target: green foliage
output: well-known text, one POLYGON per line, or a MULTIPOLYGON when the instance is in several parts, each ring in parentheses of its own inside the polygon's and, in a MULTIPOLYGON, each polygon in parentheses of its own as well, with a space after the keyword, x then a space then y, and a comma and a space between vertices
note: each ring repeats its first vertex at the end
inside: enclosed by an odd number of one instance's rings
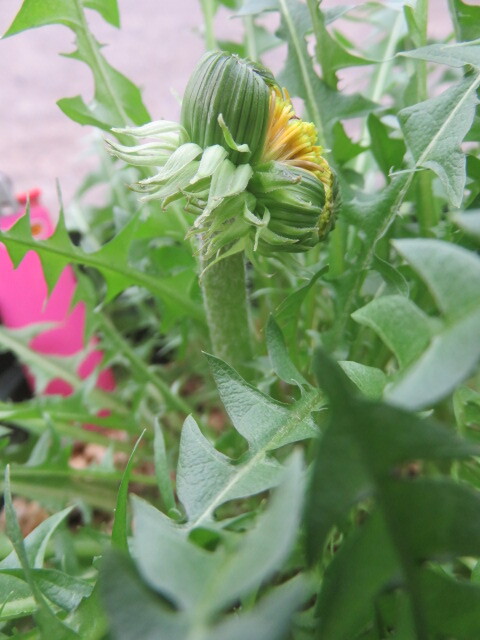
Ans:
MULTIPOLYGON (((439 176, 446 189, 448 197, 454 207, 461 206, 465 182, 465 157, 459 147, 472 123, 477 103, 476 92, 480 84, 480 72, 472 77, 468 77, 449 89, 439 96, 406 108, 399 112, 399 119, 406 141, 415 162, 415 168, 430 168, 439 176), (432 128, 432 115, 435 124, 432 128)), ((440 62, 444 61, 443 56, 433 56, 426 59, 435 59, 440 62)), ((453 59, 449 51, 449 60, 453 59)))
MULTIPOLYGON (((202 311, 199 304, 193 301, 181 291, 180 286, 188 288, 189 282, 185 278, 185 272, 165 278, 165 282, 160 278, 137 270, 129 264, 128 254, 134 240, 143 238, 146 231, 146 225, 139 213, 129 221, 125 227, 109 242, 103 246, 100 251, 89 254, 73 246, 61 216, 54 233, 49 239, 37 241, 32 237, 28 217, 21 218, 12 229, 2 234, 2 238, 8 245, 9 251, 14 264, 18 265, 28 250, 34 249, 40 258, 47 282, 52 288, 66 265, 76 263, 95 268, 104 276, 106 287, 105 298, 107 302, 129 287, 134 285, 146 287, 177 312, 188 313, 190 317, 202 320, 202 311)), ((193 277, 193 273, 189 273, 190 281, 193 277)))
MULTIPOLYGON (((68 640, 79 637, 70 628, 64 625, 51 609, 45 598, 45 589, 48 593, 50 582, 42 573, 39 574, 31 568, 25 544, 22 538, 20 527, 13 507, 10 484, 10 471, 8 466, 5 473, 5 494, 6 530, 23 572, 20 574, 26 582, 36 603, 35 618, 42 635, 52 635, 62 640, 68 640), (46 581, 47 589, 44 588, 46 581)), ((66 590, 60 585, 60 592, 64 594, 66 590)))
POLYGON ((127 509, 129 482, 130 480, 133 464, 135 454, 143 434, 142 434, 135 444, 126 466, 119 488, 115 510, 115 517, 112 528, 111 541, 113 547, 123 551, 128 552, 128 522, 127 509))
POLYGON ((281 467, 275 458, 271 457, 270 452, 291 443, 316 436, 318 431, 311 417, 312 411, 321 407, 323 403, 322 397, 314 391, 306 392, 292 407, 275 401, 242 380, 238 374, 222 361, 209 355, 210 364, 222 402, 236 430, 248 442, 248 449, 239 460, 234 462, 214 449, 201 433, 193 419, 189 417, 183 427, 180 444, 177 474, 177 492, 188 517, 186 528, 190 530, 201 525, 215 526, 213 516, 216 509, 225 502, 259 493, 277 485, 281 472, 281 467), (205 475, 204 468, 209 468, 209 473, 205 475))
MULTIPOLYGON (((141 585, 133 567, 119 556, 107 558, 102 585, 108 610, 119 638, 132 638, 141 631, 142 637, 181 638, 191 635, 200 638, 241 638, 250 629, 257 629, 258 637, 275 639, 285 630, 283 626, 295 608, 307 592, 307 582, 297 578, 272 590, 259 607, 275 609, 282 603, 282 613, 279 620, 266 618, 256 610, 222 621, 221 612, 254 589, 279 569, 296 536, 302 506, 302 477, 300 460, 298 454, 288 465, 281 484, 267 510, 259 518, 259 522, 245 535, 231 535, 213 551, 204 550, 184 535, 178 525, 148 504, 138 499, 134 501, 135 530, 132 543, 137 570, 151 588, 176 607, 174 612, 159 601, 141 585), (139 591, 144 593, 137 614, 133 616, 132 605, 137 606, 139 591), (119 617, 119 599, 126 608, 119 617), (142 619, 141 630, 137 627, 136 615, 142 619), (127 588, 118 590, 119 583, 127 588), (274 536, 276 545, 270 543, 274 536)), ((213 476, 210 480, 213 486, 219 480, 213 476)))
POLYGON ((374 604, 380 593, 404 587, 410 600, 407 612, 414 637, 427 637, 425 615, 422 599, 422 565, 426 560, 445 561, 457 556, 478 554, 476 537, 468 529, 479 516, 479 495, 447 479, 402 477, 402 467, 415 460, 442 461, 477 454, 476 447, 459 439, 445 428, 384 404, 371 402, 354 396, 337 368, 327 358, 318 356, 315 365, 319 385, 329 394, 331 409, 330 423, 318 447, 306 512, 307 532, 307 547, 313 560, 321 554, 328 535, 335 524, 344 530, 351 511, 357 503, 363 503, 364 522, 352 533, 334 556, 326 572, 317 607, 321 633, 328 638, 355 638, 374 616, 374 604))
POLYGON ((61 99, 59 107, 70 117, 81 124, 92 124, 107 129, 129 123, 142 124, 150 119, 147 111, 142 101, 139 89, 127 78, 111 66, 101 53, 101 46, 89 30, 84 11, 85 8, 94 9, 108 22, 114 26, 119 26, 118 6, 116 0, 73 0, 69 3, 62 0, 50 0, 40 3, 33 0, 26 0, 4 37, 14 35, 25 30, 51 24, 62 24, 70 28, 75 33, 77 49, 67 56, 89 65, 93 75, 95 89, 93 101, 88 105, 79 97, 61 99))
MULTIPOLYGON (((358 94, 346 95, 331 89, 326 82, 318 77, 314 69, 313 62, 308 54, 305 36, 311 28, 306 7, 298 0, 278 0, 282 22, 282 32, 288 44, 288 52, 285 69, 279 78, 280 84, 288 87, 290 94, 304 99, 308 115, 318 128, 320 140, 331 146, 330 130, 334 123, 341 120, 363 116, 375 107, 373 103, 358 94)), ((339 45, 333 51, 329 40, 320 40, 317 34, 317 56, 324 58, 323 49, 327 50, 330 60, 329 69, 336 69, 351 65, 348 54, 339 45)), ((354 58, 354 64, 365 64, 366 61, 354 58)))
MULTIPOLYGON (((38 255, 50 293, 66 267, 73 268, 78 283, 72 306, 83 300, 86 315, 85 348, 73 357, 53 357, 36 350, 31 340, 51 326, 0 327, 0 352, 14 355, 36 378, 35 396, 15 402, 9 397, 13 374, 0 371, 0 467, 4 473, 5 533, 0 532, 0 638, 25 638, 255 640, 386 640, 473 640, 480 637, 480 464, 480 258, 480 166, 478 96, 480 84, 480 10, 462 0, 449 1, 452 33, 444 42, 431 39, 428 17, 434 2, 356 3, 355 7, 326 10, 318 0, 200 0, 207 48, 220 47, 261 62, 265 52, 285 60, 279 80, 318 128, 320 143, 337 174, 343 202, 336 229, 328 241, 301 255, 250 253, 245 290, 243 244, 226 247, 237 262, 236 278, 219 259, 204 275, 195 234, 229 195, 243 208, 251 174, 214 154, 205 158, 196 182, 173 153, 152 182, 150 155, 137 170, 109 157, 103 141, 92 145, 99 164, 79 186, 74 201, 62 208, 54 235, 44 240, 34 240, 27 215, 0 237, 16 267, 32 250, 38 255), (51 514, 24 538, 19 510, 22 496, 39 503, 51 514), (219 9, 244 26, 244 39, 226 42, 214 28, 219 9), (165 199, 141 204, 126 184, 139 183, 162 191, 165 199), (100 366, 84 380, 78 366, 93 346, 103 353, 100 366), (100 368, 114 371, 117 388, 109 393, 96 386, 100 368), (58 377, 71 385, 69 397, 40 395, 58 377), (202 303, 208 287, 216 286, 216 327, 202 303), (106 197, 100 205, 89 205, 90 190, 101 187, 106 197), (350 68, 361 69, 362 84, 351 83, 350 68), (193 207, 191 193, 204 197, 205 207, 193 207), (212 176, 210 191, 203 190, 205 175, 212 176)), ((92 74, 95 94, 90 104, 81 96, 61 98, 59 108, 72 120, 115 136, 128 162, 133 126, 151 120, 138 87, 109 64, 87 21, 90 9, 115 28, 121 24, 116 0, 24 0, 5 36, 58 23, 74 32, 77 47, 67 57, 87 64, 92 74)), ((204 151, 191 144, 193 162, 204 151)))

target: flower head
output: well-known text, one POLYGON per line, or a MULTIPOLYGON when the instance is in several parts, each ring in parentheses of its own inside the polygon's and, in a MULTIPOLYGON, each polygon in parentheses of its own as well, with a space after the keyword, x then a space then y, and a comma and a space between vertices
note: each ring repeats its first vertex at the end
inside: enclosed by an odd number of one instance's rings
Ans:
POLYGON ((316 127, 313 123, 303 121, 295 113, 287 89, 280 91, 277 86, 271 89, 268 127, 261 162, 266 163, 274 161, 309 171, 323 183, 327 201, 333 198, 333 191, 334 175, 327 161, 323 156, 323 148, 317 144, 318 135, 316 127))
POLYGON ((112 141, 107 143, 113 154, 133 164, 158 167, 156 174, 132 187, 142 194, 141 200, 159 199, 164 208, 175 199, 185 198, 185 209, 198 214, 191 233, 202 233, 205 257, 218 260, 226 253, 244 250, 267 254, 278 251, 299 252, 307 250, 326 237, 334 224, 337 196, 335 177, 317 141, 317 132, 314 124, 302 121, 295 113, 287 91, 280 89, 271 73, 260 65, 223 52, 207 52, 200 61, 187 86, 182 106, 181 124, 161 121, 138 128, 117 129, 113 131, 141 138, 152 137, 152 142, 127 148, 112 141))

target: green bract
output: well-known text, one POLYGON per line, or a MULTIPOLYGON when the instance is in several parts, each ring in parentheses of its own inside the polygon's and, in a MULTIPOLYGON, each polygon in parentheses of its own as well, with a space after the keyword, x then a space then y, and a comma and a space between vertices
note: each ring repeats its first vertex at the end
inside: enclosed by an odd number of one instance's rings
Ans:
POLYGON ((129 164, 157 167, 155 175, 140 181, 133 188, 141 193, 142 201, 159 200, 164 209, 173 201, 184 198, 186 210, 195 213, 198 217, 189 233, 201 233, 204 258, 213 261, 242 250, 271 254, 277 252, 304 252, 323 240, 334 225, 337 190, 334 176, 316 141, 316 128, 310 123, 305 123, 296 116, 287 94, 280 90, 271 73, 260 65, 223 52, 209 52, 202 57, 187 86, 182 106, 181 124, 164 121, 154 122, 138 128, 115 129, 116 133, 151 139, 148 143, 129 147, 110 141, 108 150, 129 164))
POLYGON ((192 141, 204 148, 217 144, 223 146, 229 153, 229 158, 236 163, 249 161, 253 163, 258 159, 263 149, 268 122, 270 93, 269 85, 275 85, 274 78, 268 70, 247 60, 221 52, 207 52, 200 60, 187 85, 182 105, 181 122, 192 141), (231 141, 227 141, 225 125, 234 141, 248 146, 248 151, 237 151, 231 141), (219 123, 220 113, 224 121, 219 123))
POLYGON ((258 247, 261 252, 268 254, 273 246, 279 251, 296 252, 306 251, 325 238, 334 225, 334 215, 326 200, 324 185, 315 175, 298 167, 286 167, 280 163, 275 162, 258 169, 251 178, 249 188, 257 200, 257 212, 264 208, 264 218, 268 215, 268 225, 259 237, 258 247))

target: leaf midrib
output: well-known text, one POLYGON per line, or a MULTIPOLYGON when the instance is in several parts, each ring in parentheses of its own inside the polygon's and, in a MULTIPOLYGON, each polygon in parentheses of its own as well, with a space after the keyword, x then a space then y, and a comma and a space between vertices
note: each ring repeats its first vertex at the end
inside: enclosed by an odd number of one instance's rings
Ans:
POLYGON ((435 134, 416 162, 414 167, 419 167, 426 161, 431 150, 435 147, 437 142, 440 137, 443 137, 443 133, 450 124, 452 120, 456 115, 458 111, 463 105, 472 92, 475 91, 480 84, 480 72, 477 73, 472 82, 462 97, 457 103, 439 129, 435 134))
POLYGON ((294 405, 284 425, 269 438, 267 442, 247 460, 222 488, 211 500, 210 502, 196 518, 184 525, 184 529, 188 532, 197 527, 209 518, 215 509, 222 504, 223 499, 240 480, 249 473, 252 468, 266 457, 267 452, 276 448, 276 443, 281 442, 285 434, 289 432, 299 421, 304 419, 309 416, 312 411, 320 406, 324 403, 324 396, 317 391, 312 391, 294 405))

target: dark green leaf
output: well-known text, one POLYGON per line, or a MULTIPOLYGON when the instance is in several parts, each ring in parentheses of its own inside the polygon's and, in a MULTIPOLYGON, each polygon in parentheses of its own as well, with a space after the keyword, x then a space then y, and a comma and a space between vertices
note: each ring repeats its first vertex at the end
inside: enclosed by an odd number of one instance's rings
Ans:
POLYGON ((367 271, 375 261, 375 254, 377 242, 386 233, 393 221, 406 194, 413 175, 404 173, 393 178, 389 185, 377 195, 359 199, 354 199, 344 204, 342 211, 343 217, 358 228, 364 239, 359 252, 355 256, 355 260, 337 283, 337 313, 334 325, 329 333, 324 335, 324 343, 331 348, 335 348, 342 338, 347 324, 358 300, 359 292, 367 271))
POLYGON ((432 633, 439 636, 446 635, 459 640, 470 640, 480 635, 480 586, 455 579, 441 572, 426 568, 420 572, 419 578, 422 600, 428 622, 432 633))
POLYGON ((392 169, 399 168, 402 164, 406 149, 404 142, 401 138, 396 138, 391 135, 391 131, 378 117, 373 114, 369 114, 367 121, 368 128, 371 139, 371 150, 379 167, 385 176, 388 177, 392 169))
POLYGON ((325 23, 325 17, 318 2, 308 2, 311 20, 313 25, 313 29, 316 39, 316 58, 322 69, 323 78, 329 86, 336 87, 337 80, 335 75, 335 71, 348 67, 368 65, 375 61, 351 53, 334 37, 330 33, 326 28, 325 23))
POLYGON ((57 281, 60 274, 69 263, 81 264, 97 268, 105 278, 107 286, 107 300, 111 300, 122 291, 132 285, 151 287, 153 295, 158 295, 171 308, 178 310, 186 305, 185 311, 191 317, 203 318, 203 310, 178 288, 178 279, 185 280, 182 273, 169 278, 155 277, 137 270, 128 265, 128 255, 132 237, 139 226, 141 230, 141 214, 137 213, 116 236, 99 251, 95 253, 86 253, 72 245, 61 214, 54 234, 46 240, 38 241, 32 238, 28 219, 24 216, 8 231, 3 232, 0 236, 15 264, 19 263, 28 250, 34 249, 39 256, 47 282, 52 287, 57 281))
POLYGON ((375 600, 398 570, 398 558, 383 520, 377 512, 353 535, 345 541, 326 571, 318 605, 319 624, 318 629, 320 636, 332 640, 353 640, 372 618, 375 600))
POLYGON ((154 450, 155 472, 158 487, 165 506, 167 514, 172 510, 176 510, 176 505, 168 461, 167 454, 165 447, 165 443, 159 419, 156 419, 154 423, 154 450))
POLYGON ((347 135, 344 128, 340 122, 336 122, 332 129, 333 137, 332 149, 336 162, 343 164, 363 153, 367 148, 358 143, 353 142, 347 135))
POLYGON ((128 553, 128 527, 127 506, 129 483, 136 451, 145 432, 144 430, 136 442, 133 448, 122 476, 122 479, 119 487, 115 511, 115 516, 112 529, 111 540, 113 547, 122 551, 128 553))
POLYGON ((278 0, 282 18, 282 26, 288 42, 288 53, 285 69, 278 78, 280 84, 287 87, 291 95, 298 96, 304 99, 309 117, 318 128, 321 142, 325 141, 329 146, 333 146, 331 134, 331 128, 336 121, 361 116, 366 114, 375 108, 374 104, 359 94, 349 95, 341 94, 327 86, 317 75, 314 69, 312 60, 307 49, 306 37, 309 26, 309 17, 305 5, 297 0, 278 0))
POLYGON ((373 403, 352 396, 351 387, 342 371, 327 358, 319 354, 314 362, 314 369, 320 386, 330 398, 332 413, 331 423, 319 444, 307 514, 307 524, 310 531, 309 550, 312 557, 317 557, 322 550, 327 535, 333 525, 343 522, 352 507, 382 488, 381 479, 389 476, 397 466, 412 460, 425 459, 449 459, 474 455, 475 446, 459 439, 450 432, 432 421, 423 420, 412 414, 381 403, 373 403))
MULTIPOLYGON (((479 506, 478 495, 448 481, 435 481, 419 480, 412 483, 394 482, 385 488, 385 500, 380 507, 386 512, 383 518, 377 510, 341 547, 327 570, 318 608, 321 632, 331 640, 345 640, 355 637, 373 616, 376 598, 397 587, 409 588, 401 566, 405 554, 417 566, 429 559, 445 559, 463 555, 480 555, 480 545, 477 533, 479 506)), ((408 596, 416 599, 416 605, 421 608, 431 633, 447 633, 456 638, 473 638, 480 630, 480 616, 475 606, 480 596, 479 586, 461 583, 427 569, 413 571, 413 587, 408 596), (464 635, 468 629, 472 635, 464 635)))
POLYGON ((319 278, 328 271, 328 267, 324 267, 314 274, 307 284, 290 293, 277 308, 274 315, 275 319, 280 326, 289 346, 295 341, 297 333, 297 328, 301 305, 319 278))
POLYGON ((282 332, 281 331, 273 316, 270 316, 266 329, 266 337, 267 347, 272 367, 277 376, 284 381, 290 384, 298 384, 300 387, 308 382, 305 379, 300 373, 292 362, 288 354, 282 332))
POLYGON ((390 263, 380 258, 376 255, 373 260, 371 269, 379 273, 389 288, 386 293, 397 293, 405 297, 409 297, 409 285, 406 279, 401 272, 390 263))
POLYGON ((458 26, 460 39, 466 41, 477 39, 480 32, 480 7, 478 6, 467 3, 462 0, 453 0, 454 20, 458 26))

